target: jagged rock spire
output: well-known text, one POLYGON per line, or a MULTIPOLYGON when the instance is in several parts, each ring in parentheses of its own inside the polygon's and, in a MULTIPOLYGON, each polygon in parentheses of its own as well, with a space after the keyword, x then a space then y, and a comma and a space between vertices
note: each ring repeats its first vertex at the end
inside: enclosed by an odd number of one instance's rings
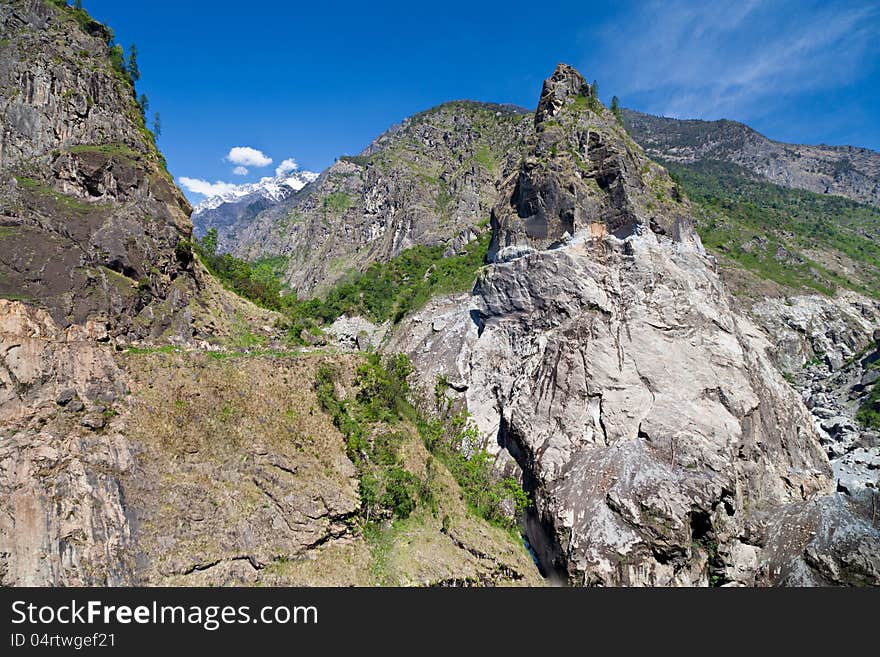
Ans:
POLYGON ((590 87, 583 76, 573 67, 563 63, 559 63, 551 76, 544 81, 540 98, 536 112, 535 121, 537 125, 548 118, 556 115, 569 99, 590 94, 590 87))

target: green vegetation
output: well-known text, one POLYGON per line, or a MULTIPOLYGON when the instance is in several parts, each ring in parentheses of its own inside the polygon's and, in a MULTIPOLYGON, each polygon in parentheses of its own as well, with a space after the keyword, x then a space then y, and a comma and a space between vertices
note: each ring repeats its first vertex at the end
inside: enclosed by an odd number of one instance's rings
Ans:
POLYGON ((880 385, 875 385, 874 389, 866 402, 859 408, 856 418, 863 426, 876 429, 880 429, 880 385))
POLYGON ((400 354, 382 361, 378 355, 371 354, 358 369, 355 382, 358 390, 354 397, 340 398, 336 389, 337 373, 330 365, 321 366, 316 375, 315 390, 322 408, 330 414, 335 425, 345 437, 348 455, 358 468, 362 513, 367 521, 385 517, 407 518, 420 504, 436 511, 432 487, 434 458, 445 464, 457 481, 472 512, 494 524, 510 530, 516 521, 504 510, 506 505, 520 514, 531 504, 528 496, 513 478, 499 478, 493 471, 494 458, 484 448, 472 420, 464 414, 454 414, 449 422, 424 417, 411 402, 412 393, 406 381, 413 368, 407 356, 400 354), (404 422, 414 423, 433 458, 428 461, 423 475, 419 477, 404 469, 400 449, 405 440, 404 422))
MULTIPOLYGON (((868 397, 860 407, 855 418, 865 427, 880 430, 880 382, 874 384, 872 389, 868 397)), ((875 360, 868 366, 868 370, 880 370, 880 360, 875 360)))
POLYGON ((345 212, 352 204, 352 198, 345 192, 341 191, 337 191, 330 194, 324 199, 323 204, 324 208, 329 211, 338 214, 345 212))
POLYGON ((227 254, 217 254, 217 230, 213 228, 207 232, 205 237, 196 243, 195 249, 205 267, 228 289, 264 308, 281 311, 293 305, 295 299, 280 282, 277 276, 278 258, 255 263, 250 263, 227 254))
POLYGON ((82 214, 91 212, 102 207, 102 205, 86 203, 74 197, 63 194, 57 191, 46 183, 35 179, 23 176, 17 176, 16 181, 21 188, 35 195, 48 199, 62 210, 82 214))
POLYGON ((750 179, 747 172, 734 165, 718 162, 707 162, 692 166, 666 163, 667 168, 695 204, 699 233, 706 247, 738 265, 760 276, 790 288, 810 288, 825 294, 832 294, 837 288, 847 288, 875 297, 880 297, 880 210, 841 197, 791 189, 750 179))
POLYGON ((491 234, 487 232, 458 255, 444 257, 444 246, 418 246, 406 250, 389 262, 372 264, 363 272, 351 272, 333 287, 323 299, 298 300, 296 295, 278 280, 287 271, 288 259, 282 256, 267 258, 250 263, 228 254, 217 255, 217 230, 212 228, 194 247, 200 259, 223 286, 260 306, 284 314, 289 336, 294 342, 301 343, 302 330, 315 332, 318 326, 334 321, 343 314, 358 314, 380 324, 387 320, 397 323, 409 313, 420 309, 435 295, 448 294, 467 290, 475 281, 478 270, 483 266, 491 234))
POLYGON ((494 172, 498 165, 495 156, 489 147, 484 145, 477 150, 475 156, 475 162, 490 172, 494 172))
POLYGON ((124 51, 121 45, 115 44, 110 49, 110 62, 113 69, 121 78, 129 82, 130 82, 125 65, 125 56, 124 51))
POLYGON ((369 156, 349 156, 345 155, 338 158, 341 161, 348 162, 362 167, 366 167, 370 163, 371 159, 369 156))
POLYGON ((297 312, 325 321, 332 321, 344 314, 358 314, 378 323, 390 320, 396 323, 410 312, 420 309, 433 296, 466 290, 473 284, 478 270, 484 263, 490 235, 486 232, 480 239, 468 245, 464 253, 449 257, 443 257, 444 246, 427 247, 419 246, 408 249, 389 262, 372 264, 366 271, 349 274, 333 287, 323 300, 313 299, 300 305, 297 312))
POLYGON ((142 155, 123 143, 108 143, 97 145, 76 145, 69 148, 67 152, 74 153, 88 153, 92 152, 101 153, 110 156, 117 156, 132 160, 138 160, 142 155))
POLYGON ((622 125, 623 123, 622 114, 618 98, 615 94, 612 98, 610 110, 614 115, 618 122, 622 125))
POLYGON ((140 78, 140 73, 137 61, 137 49, 135 44, 130 44, 129 55, 127 63, 127 69, 132 82, 136 83, 140 78))

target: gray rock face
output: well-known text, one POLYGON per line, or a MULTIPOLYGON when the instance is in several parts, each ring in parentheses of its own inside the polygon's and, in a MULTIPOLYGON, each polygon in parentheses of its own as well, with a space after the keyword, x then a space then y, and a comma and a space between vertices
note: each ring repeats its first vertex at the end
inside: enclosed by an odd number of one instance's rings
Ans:
POLYGON ((793 505, 772 520, 767 532, 768 537, 757 583, 791 586, 877 586, 880 582, 880 534, 876 522, 880 500, 862 496, 859 500, 840 493, 793 505))
POLYGON ((544 81, 535 117, 536 124, 539 124, 555 116, 573 99, 578 97, 585 98, 591 95, 591 88, 581 74, 574 68, 566 64, 559 64, 550 77, 544 81))
POLYGON ((880 153, 867 149, 849 146, 814 146, 780 143, 769 139, 745 125, 729 120, 716 121, 684 120, 656 117, 624 109, 623 116, 625 125, 634 138, 650 156, 664 160, 685 163, 714 160, 736 164, 762 179, 787 187, 825 194, 836 194, 864 203, 880 206, 880 153))
POLYGON ((378 326, 367 320, 360 317, 350 317, 343 315, 333 322, 327 330, 327 334, 338 344, 344 348, 354 350, 373 350, 379 347, 388 331, 388 325, 378 326))
POLYGON ((880 359, 880 353, 873 341, 874 327, 880 323, 880 302, 846 291, 833 298, 814 295, 781 299, 768 299, 753 306, 752 315, 774 340, 773 357, 800 392, 812 415, 823 446, 831 461, 837 488, 851 495, 880 490, 880 446, 873 444, 869 437, 863 442, 861 438, 865 429, 857 418, 859 409, 869 404, 880 374, 875 365, 880 359))
POLYGON ((46 312, 15 301, 0 300, 0 385, 0 583, 7 585, 83 584, 88 583, 122 584, 126 582, 119 557, 129 535, 118 477, 131 460, 130 445, 115 432, 93 432, 105 424, 101 413, 78 414, 86 407, 76 396, 94 403, 108 387, 117 395, 125 392, 121 374, 113 360, 110 347, 94 339, 102 327, 93 325, 60 328, 46 312), (56 401, 69 400, 60 412, 56 401))
POLYGON ((841 291, 835 299, 818 295, 807 295, 783 298, 769 298, 753 305, 750 311, 756 322, 772 336, 775 344, 774 358, 785 371, 796 372, 815 360, 816 364, 823 362, 829 367, 838 364, 837 369, 867 347, 871 340, 873 330, 880 322, 880 301, 870 299, 853 292, 841 291))
POLYGON ((720 582, 752 583, 734 555, 746 544, 755 548, 762 540, 762 517, 781 506, 826 489, 829 471, 807 412, 764 354, 767 345, 758 329, 728 308, 717 280, 697 250, 676 249, 650 234, 621 241, 613 237, 539 254, 494 267, 477 284, 483 329, 472 358, 492 363, 497 402, 501 412, 500 444, 515 456, 535 490, 538 523, 546 535, 531 542, 543 550, 543 558, 570 581, 597 584, 693 585, 720 582))
MULTIPOLYGON (((796 561, 804 546, 792 541, 778 540, 768 524, 788 513, 804 524, 816 521, 832 488, 831 469, 809 412, 770 359, 771 345, 758 327, 734 309, 692 229, 686 201, 666 195, 667 208, 647 209, 645 190, 665 180, 663 171, 641 166, 643 156, 602 110, 583 109, 564 89, 581 87, 564 81, 560 95, 546 91, 561 80, 556 73, 544 89, 552 100, 518 177, 510 180, 493 216, 494 243, 507 249, 480 275, 471 298, 438 300, 399 331, 387 348, 411 353, 425 390, 443 373, 505 464, 513 456, 536 503, 525 527, 546 571, 573 583, 612 585, 698 585, 790 583, 770 560, 796 561), (529 161, 541 150, 542 125, 559 120, 562 128, 553 159, 536 173, 529 161), (601 158, 617 176, 615 183, 581 194, 602 168, 579 167, 591 158, 590 146, 613 157, 601 158), (549 202, 561 195, 523 193, 526 181, 543 180, 528 188, 575 190, 564 203, 549 202), (436 332, 430 319, 440 315, 445 330, 436 332), (538 217, 546 231, 536 231, 530 218, 538 217)), ((853 558, 852 550, 873 550, 872 525, 857 514, 848 518, 848 528, 868 541, 817 543, 815 550, 835 563, 853 558)))

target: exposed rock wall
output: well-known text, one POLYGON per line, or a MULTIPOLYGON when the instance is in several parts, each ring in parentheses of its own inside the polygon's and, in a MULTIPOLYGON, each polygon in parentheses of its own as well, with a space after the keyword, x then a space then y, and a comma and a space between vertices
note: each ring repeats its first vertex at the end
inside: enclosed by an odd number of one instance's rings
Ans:
POLYGON ((109 30, 82 15, 39 0, 11 0, 0 5, 0 51, 0 241, 0 296, 24 300, 43 306, 61 327, 90 322, 102 322, 112 336, 134 339, 164 335, 188 339, 192 334, 188 305, 199 286, 199 275, 187 245, 190 235, 189 204, 174 185, 143 122, 131 80, 113 62, 109 30))
POLYGON ((535 133, 527 138, 529 150, 518 172, 508 181, 492 214, 493 238, 489 253, 489 260, 504 256, 504 250, 522 246, 543 248, 577 232, 587 230, 593 235, 613 234, 623 238, 643 226, 677 240, 693 239, 695 233, 678 189, 663 169, 650 161, 593 97, 586 95, 588 87, 581 74, 562 64, 545 83, 535 117, 535 133))
MULTIPOLYGON (((582 99, 583 79, 569 67, 560 67, 546 83, 537 115, 536 135, 518 175, 511 177, 493 214, 495 263, 482 271, 471 298, 437 301, 396 334, 388 349, 404 349, 425 365, 421 385, 427 389, 443 373, 473 413, 487 439, 498 444, 500 465, 513 455, 536 502, 525 529, 546 570, 574 583, 613 585, 695 585, 793 583, 767 560, 797 561, 804 545, 780 539, 770 525, 784 514, 812 515, 826 503, 813 503, 832 490, 831 471, 809 412, 770 359, 771 345, 758 327, 736 311, 693 230, 688 206, 660 168, 648 162, 609 112, 582 99), (437 330, 429 317, 439 313, 442 326, 437 330)), ((826 556, 830 563, 851 558, 853 550, 873 552, 874 530, 862 520, 852 520, 853 543, 835 542, 826 556)))

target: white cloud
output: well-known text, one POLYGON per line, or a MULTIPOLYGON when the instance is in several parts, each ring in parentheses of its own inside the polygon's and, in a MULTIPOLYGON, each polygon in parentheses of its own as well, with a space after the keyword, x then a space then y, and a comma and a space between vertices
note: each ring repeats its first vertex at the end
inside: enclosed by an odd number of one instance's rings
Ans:
POLYGON ((293 158, 289 158, 282 161, 275 170, 276 176, 280 176, 284 174, 289 173, 298 169, 298 165, 293 158))
POLYGON ((271 164, 273 160, 257 149, 245 146, 238 146, 230 149, 225 159, 234 164, 249 167, 264 167, 271 164))
POLYGON ((246 167, 242 166, 238 166, 233 169, 232 173, 235 175, 244 176, 248 175, 249 171, 246 167))
POLYGON ((200 179, 192 178, 181 176, 178 181, 185 189, 193 193, 200 194, 206 196, 213 196, 227 194, 234 192, 239 187, 234 184, 220 181, 213 183, 200 179))

